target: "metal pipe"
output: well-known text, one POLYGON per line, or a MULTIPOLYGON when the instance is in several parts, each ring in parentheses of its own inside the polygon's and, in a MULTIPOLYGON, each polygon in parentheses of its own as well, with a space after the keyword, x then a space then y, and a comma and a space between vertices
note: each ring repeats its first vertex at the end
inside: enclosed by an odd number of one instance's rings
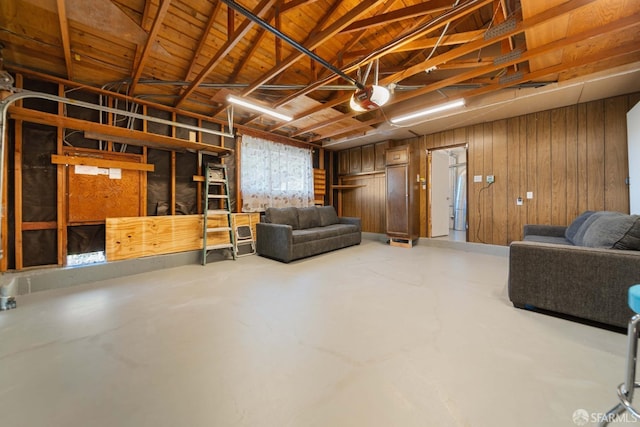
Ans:
POLYGON ((232 0, 222 0, 225 4, 243 15, 267 31, 269 31, 277 37, 283 40, 302 53, 310 57, 334 73, 346 80, 352 83, 359 89, 365 89, 364 85, 342 71, 300 44, 251 12, 232 0))
MULTIPOLYGON (((12 94, 0 101, 0 191, 5 183, 3 182, 5 162, 6 126, 8 109, 12 104, 21 99, 32 98, 44 99, 62 103, 100 111, 110 113, 118 114, 130 117, 183 128, 224 137, 233 138, 236 136, 232 133, 227 133, 162 119, 103 106, 96 105, 81 101, 48 94, 29 91, 21 91, 12 94)), ((0 230, 0 259, 4 256, 2 249, 2 236, 0 230)), ((3 214, 0 211, 0 220, 3 214)))

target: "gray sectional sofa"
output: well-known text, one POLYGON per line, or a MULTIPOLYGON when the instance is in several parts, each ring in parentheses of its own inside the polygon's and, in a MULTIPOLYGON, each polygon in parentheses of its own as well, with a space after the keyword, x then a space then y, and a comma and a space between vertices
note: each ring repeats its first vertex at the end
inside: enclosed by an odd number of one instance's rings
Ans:
POLYGON ((313 207, 303 208, 267 208, 265 212, 264 221, 256 224, 256 250, 259 255, 281 261, 286 262, 361 243, 361 222, 359 218, 347 217, 338 217, 333 206, 313 207))
POLYGON ((589 211, 580 215, 570 226, 536 225, 525 225, 523 241, 512 242, 510 246, 508 288, 509 298, 515 307, 546 310, 616 327, 625 327, 633 314, 627 304, 627 292, 629 287, 640 282, 640 216, 615 212, 589 211))

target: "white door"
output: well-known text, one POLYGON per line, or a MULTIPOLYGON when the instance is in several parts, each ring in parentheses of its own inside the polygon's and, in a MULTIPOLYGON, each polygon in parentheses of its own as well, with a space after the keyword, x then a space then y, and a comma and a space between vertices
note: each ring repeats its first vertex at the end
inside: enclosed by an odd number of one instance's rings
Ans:
POLYGON ((640 165, 640 103, 638 103, 627 113, 628 147, 629 181, 630 214, 640 214, 640 168, 637 166, 640 165))
POLYGON ((450 216, 450 205, 452 201, 450 197, 449 168, 449 156, 445 150, 432 151, 431 170, 431 237, 447 236, 449 234, 450 216))

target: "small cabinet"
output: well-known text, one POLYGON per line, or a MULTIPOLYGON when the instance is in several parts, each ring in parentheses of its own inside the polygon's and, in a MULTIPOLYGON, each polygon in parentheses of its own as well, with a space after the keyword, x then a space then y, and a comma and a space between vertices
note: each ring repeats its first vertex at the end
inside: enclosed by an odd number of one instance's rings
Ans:
POLYGON ((366 145, 362 147, 361 155, 362 153, 361 160, 362 160, 361 167, 362 172, 371 172, 375 170, 375 149, 374 145, 366 145))
POLYGON ((396 246, 411 247, 413 243, 419 236, 419 183, 417 177, 419 159, 415 150, 412 146, 406 145, 387 149, 385 154, 386 162, 386 232, 390 240, 390 244, 396 246))
POLYGON ((338 174, 341 175, 348 175, 349 173, 349 151, 347 150, 343 150, 338 153, 338 174))
POLYGON ((389 145, 389 141, 380 142, 375 144, 375 171, 384 171, 385 167, 385 152, 389 145))
POLYGON ((361 151, 361 147, 356 147, 349 150, 349 174, 356 174, 362 172, 361 151))

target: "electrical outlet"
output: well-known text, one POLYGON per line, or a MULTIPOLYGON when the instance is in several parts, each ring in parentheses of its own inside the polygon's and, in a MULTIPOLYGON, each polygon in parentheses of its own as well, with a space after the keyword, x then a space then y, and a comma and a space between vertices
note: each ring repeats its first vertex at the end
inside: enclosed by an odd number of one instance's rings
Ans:
POLYGON ((474 175, 474 183, 481 183, 482 181, 483 176, 481 175, 474 175))
POLYGON ((527 200, 528 199, 533 199, 533 192, 530 191, 526 193, 527 200))
POLYGON ((516 205, 518 206, 522 206, 523 204, 523 199, 520 197, 518 197, 516 201, 516 205))
POLYGON ((495 182, 495 179, 493 175, 487 175, 486 177, 486 181, 489 185, 490 184, 495 182))

